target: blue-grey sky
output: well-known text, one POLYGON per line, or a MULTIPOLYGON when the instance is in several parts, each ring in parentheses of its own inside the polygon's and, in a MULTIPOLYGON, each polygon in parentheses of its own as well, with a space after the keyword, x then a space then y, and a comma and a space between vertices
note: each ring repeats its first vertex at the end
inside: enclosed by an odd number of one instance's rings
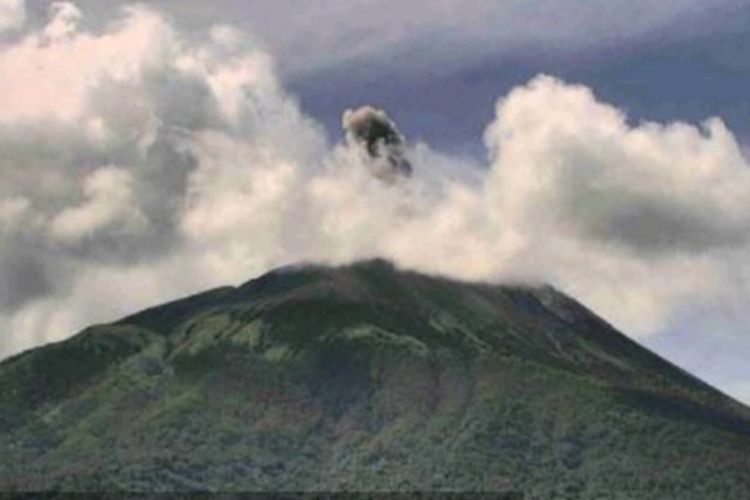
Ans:
MULTIPOLYGON (((228 23, 241 29, 273 54, 286 88, 298 96, 305 111, 324 123, 332 135, 339 135, 341 110, 359 103, 377 103, 390 111, 404 129, 434 145, 484 155, 481 134, 493 117, 493 103, 510 89, 543 72, 591 86, 601 99, 627 110, 631 119, 700 121, 718 115, 741 137, 750 131, 746 94, 750 81, 750 64, 746 55, 750 47, 750 0, 671 0, 660 2, 608 0, 594 2, 540 0, 499 2, 473 1, 318 0, 304 3, 264 0, 219 0, 211 3, 177 0, 154 0, 144 3, 164 12, 180 25, 199 34, 215 23, 228 23)), ((116 6, 129 4, 121 0, 81 0, 75 3, 88 15, 86 21, 95 27, 109 21, 116 6)), ((31 20, 45 17, 49 0, 27 0, 31 20)))
MULTIPOLYGON (((633 121, 643 120, 700 122, 711 116, 721 116, 734 132, 744 139, 750 131, 750 64, 747 57, 750 45, 750 4, 708 10, 689 22, 679 19, 660 28, 659 32, 604 43, 579 41, 569 47, 544 40, 531 41, 509 51, 503 45, 458 55, 460 62, 451 61, 452 54, 449 50, 442 54, 446 61, 445 68, 438 62, 411 68, 404 61, 419 60, 422 48, 431 52, 429 46, 394 50, 396 61, 347 63, 289 80, 289 87, 299 95, 305 109, 322 120, 333 133, 339 129, 341 107, 367 101, 376 102, 390 110, 404 129, 436 145, 483 155, 485 151, 481 138, 484 127, 493 119, 493 106, 498 97, 539 73, 546 73, 591 86, 600 98, 626 110, 633 121)), ((585 24, 580 35, 585 38, 585 24)))
POLYGON ((206 287, 240 281, 275 266, 306 257, 340 262, 377 252, 406 266, 467 278, 548 280, 572 293, 646 345, 739 398, 750 402, 750 315, 747 311, 750 246, 750 172, 740 150, 750 144, 750 0, 611 0, 591 2, 576 0, 322 0, 302 2, 279 0, 158 0, 138 3, 119 0, 0 0, 0 102, 4 110, 0 123, 0 328, 12 334, 0 342, 0 356, 68 335, 81 326, 206 287), (414 145, 415 187, 411 193, 384 190, 336 171, 360 162, 342 142, 342 111, 365 104, 384 108, 414 145), (449 186, 437 171, 462 181, 449 186), (725 126, 703 121, 718 116, 725 126))

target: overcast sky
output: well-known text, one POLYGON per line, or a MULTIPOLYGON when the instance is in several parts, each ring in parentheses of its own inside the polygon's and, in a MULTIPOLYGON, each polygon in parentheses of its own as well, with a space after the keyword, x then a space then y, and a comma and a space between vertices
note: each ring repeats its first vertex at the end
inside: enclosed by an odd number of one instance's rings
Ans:
POLYGON ((750 143, 750 0, 596 1, 336 0, 300 2, 263 0, 163 0, 137 4, 118 0, 40 1, 0 0, 0 278, 1 356, 68 335, 91 322, 111 320, 132 310, 212 286, 241 282, 272 267, 304 259, 338 262, 379 254, 408 267, 465 278, 499 281, 547 281, 576 296, 630 335, 735 396, 750 402, 750 333, 747 329, 750 268, 750 173, 745 151, 750 143), (414 179, 393 186, 374 180, 340 130, 343 111, 365 104, 384 108, 410 142, 414 179))

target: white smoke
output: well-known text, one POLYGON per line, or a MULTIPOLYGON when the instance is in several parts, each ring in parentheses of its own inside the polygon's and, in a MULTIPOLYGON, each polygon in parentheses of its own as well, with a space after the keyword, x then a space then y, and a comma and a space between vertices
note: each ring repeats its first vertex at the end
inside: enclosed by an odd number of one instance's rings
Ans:
POLYGON ((143 307, 215 286, 238 283, 274 267, 304 260, 337 263, 381 255, 404 267, 471 280, 550 282, 568 291, 635 336, 657 331, 693 301, 712 301, 745 293, 735 276, 746 274, 750 220, 750 170, 731 133, 716 118, 699 127, 681 123, 629 125, 620 111, 597 100, 590 90, 542 75, 498 101, 496 120, 487 128, 486 141, 491 152, 489 166, 469 165, 420 145, 400 144, 411 161, 413 176, 393 184, 372 175, 371 159, 354 140, 329 146, 320 126, 304 115, 276 78, 272 60, 239 32, 223 25, 187 39, 158 13, 143 6, 126 8, 108 28, 92 33, 80 28, 85 15, 69 3, 56 3, 46 26, 0 48, 0 235, 0 327, 5 333, 0 349, 6 355, 43 342, 60 339, 93 322, 110 320, 143 307))

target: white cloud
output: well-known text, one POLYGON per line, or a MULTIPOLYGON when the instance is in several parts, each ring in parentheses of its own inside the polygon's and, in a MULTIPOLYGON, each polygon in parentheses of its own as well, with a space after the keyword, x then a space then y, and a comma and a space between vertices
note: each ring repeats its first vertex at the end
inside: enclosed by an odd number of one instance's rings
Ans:
POLYGON ((22 197, 14 197, 12 198, 5 199, 0 202, 0 229, 9 229, 13 224, 17 224, 27 211, 29 207, 29 201, 22 197))
POLYGON ((69 36, 75 33, 78 23, 82 16, 80 10, 73 4, 69 2, 53 2, 50 7, 50 20, 43 32, 46 38, 50 40, 58 40, 69 36))
POLYGON ((215 26, 210 32, 210 37, 214 43, 192 52, 181 55, 176 62, 176 66, 181 70, 205 81, 210 89, 224 118, 234 123, 241 119, 240 115, 243 110, 243 101, 248 97, 248 93, 262 93, 269 94, 274 91, 277 83, 274 76, 270 58, 264 53, 256 51, 244 52, 247 48, 242 42, 240 34, 226 26, 215 26))
POLYGON ((548 281, 568 291, 635 336, 655 332, 691 302, 741 293, 730 277, 747 270, 750 186, 750 168, 731 134, 718 119, 697 127, 682 123, 629 125, 621 111, 597 100, 589 89, 541 76, 498 101, 496 118, 485 134, 492 158, 487 168, 471 166, 418 144, 407 151, 415 172, 410 179, 387 184, 372 176, 355 143, 328 145, 319 125, 305 117, 277 80, 272 60, 239 32, 221 25, 203 36, 186 37, 159 14, 142 6, 123 10, 116 22, 94 33, 83 30, 85 14, 61 4, 53 9, 48 25, 0 49, 0 96, 4 111, 0 116, 0 272, 0 322, 11 335, 0 348, 5 354, 68 335, 91 322, 107 320, 176 296, 245 280, 272 267, 302 260, 337 262, 380 255, 403 266, 465 279, 548 281))
POLYGON ((239 33, 221 25, 199 40, 189 41, 154 11, 142 6, 124 8, 113 22, 95 33, 80 29, 86 18, 70 3, 52 5, 47 25, 0 49, 0 91, 4 112, 0 117, 0 231, 0 321, 10 333, 0 346, 4 354, 67 335, 91 322, 114 317, 157 301, 257 273, 286 258, 280 240, 287 215, 281 208, 293 194, 293 183, 325 150, 325 140, 318 125, 301 115, 295 102, 282 93, 269 59, 239 33))
POLYGON ((487 129, 486 140, 493 153, 493 167, 487 182, 488 210, 500 216, 504 231, 514 236, 516 249, 510 257, 525 274, 558 283, 631 332, 654 332, 680 302, 720 293, 732 253, 747 254, 750 223, 750 170, 732 135, 718 119, 709 120, 701 129, 682 123, 662 125, 647 122, 631 128, 620 111, 596 100, 589 88, 565 84, 550 77, 540 77, 498 102, 496 121, 487 129))
POLYGON ((81 118, 87 111, 92 90, 105 81, 120 83, 137 79, 148 66, 157 64, 171 37, 170 28, 159 16, 141 7, 128 8, 124 23, 99 36, 75 31, 81 14, 75 6, 64 1, 51 4, 49 22, 43 30, 28 35, 15 45, 3 47, 0 59, 0 94, 3 100, 3 111, 0 115, 0 123, 16 125, 20 122, 49 120, 70 122, 81 118))
POLYGON ((203 255, 201 264, 210 269, 210 274, 220 281, 234 282, 238 272, 267 269, 284 260, 284 250, 281 245, 282 232, 288 221, 296 193, 300 188, 299 181, 300 173, 295 165, 284 160, 276 151, 268 150, 212 133, 197 137, 196 151, 199 163, 189 176, 180 223, 180 228, 189 248, 203 255))
POLYGON ((0 0, 0 33, 20 28, 23 24, 25 20, 25 0, 0 0))
POLYGON ((85 238, 92 238, 102 231, 109 230, 123 235, 143 230, 147 222, 138 205, 133 188, 134 179, 131 172, 122 168, 110 166, 97 169, 83 180, 84 201, 78 205, 65 208, 50 221, 50 232, 54 239, 66 244, 73 244, 85 238))

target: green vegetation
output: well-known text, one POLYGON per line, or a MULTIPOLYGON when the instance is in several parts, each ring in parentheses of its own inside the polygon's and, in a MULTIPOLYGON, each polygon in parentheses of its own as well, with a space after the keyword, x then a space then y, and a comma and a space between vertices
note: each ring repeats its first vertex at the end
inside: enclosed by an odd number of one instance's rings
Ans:
POLYGON ((0 363, 0 490, 139 491, 487 491, 508 493, 508 498, 612 498, 663 499, 750 498, 750 411, 632 342, 579 304, 549 288, 518 288, 459 283, 397 270, 380 260, 339 268, 309 267, 276 271, 236 288, 223 288, 145 311, 113 324, 92 327, 66 341, 27 352, 0 363))

